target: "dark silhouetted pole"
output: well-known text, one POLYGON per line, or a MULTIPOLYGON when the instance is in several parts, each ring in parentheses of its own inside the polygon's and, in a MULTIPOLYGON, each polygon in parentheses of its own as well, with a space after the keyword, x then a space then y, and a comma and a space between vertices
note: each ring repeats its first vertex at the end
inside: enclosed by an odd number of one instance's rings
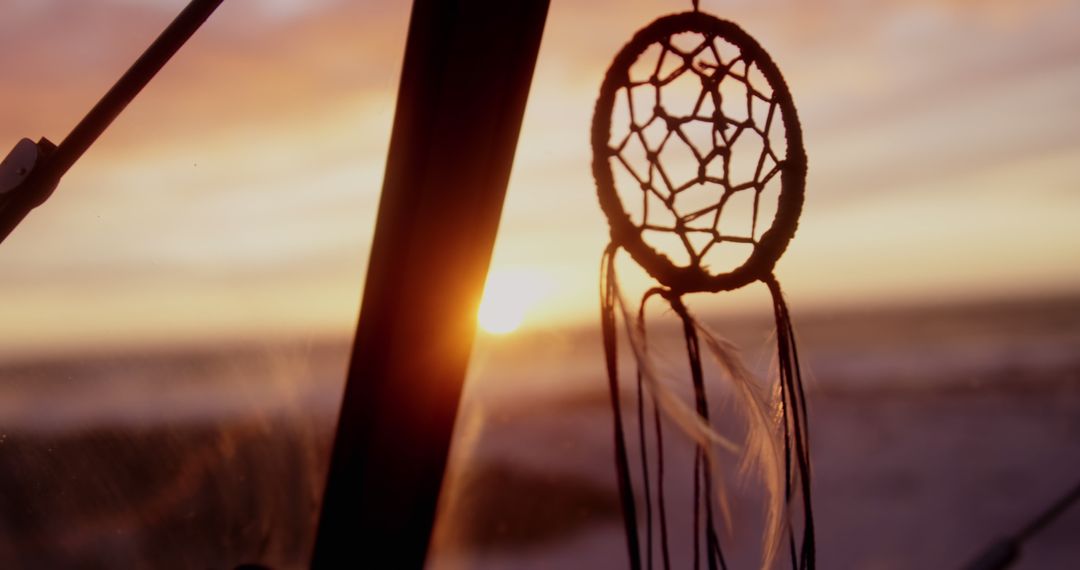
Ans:
POLYGON ((357 331, 338 426, 312 563, 315 568, 423 568, 452 432, 475 329, 476 311, 489 263, 548 6, 548 0, 417 0, 413 7, 384 182, 357 331))

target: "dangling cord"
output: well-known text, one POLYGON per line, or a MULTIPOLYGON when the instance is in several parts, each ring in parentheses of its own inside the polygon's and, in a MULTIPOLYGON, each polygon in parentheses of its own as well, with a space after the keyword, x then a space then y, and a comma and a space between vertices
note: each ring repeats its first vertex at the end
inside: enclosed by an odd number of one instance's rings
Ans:
POLYGON ((630 566, 631 570, 641 570, 641 555, 638 535, 636 510, 623 426, 618 381, 617 356, 617 345, 615 305, 617 301, 614 263, 617 246, 613 243, 608 245, 602 257, 601 266, 601 318, 603 342, 611 403, 614 421, 614 437, 618 486, 621 500, 630 566))
POLYGON ((665 488, 664 443, 659 403, 653 400, 653 415, 657 446, 657 501, 660 521, 661 551, 665 570, 671 569, 666 509, 665 488))
MULTIPOLYGON (((783 400, 787 455, 788 478, 799 477, 803 506, 803 531, 802 544, 799 552, 797 568, 814 568, 814 533, 811 500, 810 461, 809 456, 806 409, 801 375, 790 317, 778 284, 773 278, 767 282, 774 297, 774 309, 777 321, 778 362, 783 400), (793 456, 797 472, 790 471, 793 456)), ((793 530, 789 529, 793 560, 795 552, 793 530)), ((793 493, 788 480, 789 490, 788 499, 793 493)))
POLYGON ((813 518, 811 480, 810 438, 808 428, 808 415, 804 387, 793 328, 786 304, 782 296, 779 296, 779 302, 786 326, 791 358, 789 366, 789 383, 793 380, 799 413, 801 421, 801 436, 795 441, 800 452, 800 461, 804 522, 804 532, 802 550, 802 567, 811 569, 815 566, 816 550, 815 546, 816 542, 813 518))
POLYGON ((804 568, 813 568, 815 564, 815 531, 813 522, 810 448, 809 447, 808 414, 801 370, 799 363, 797 346, 789 312, 778 285, 776 284, 776 296, 785 327, 790 358, 788 365, 788 373, 789 385, 792 385, 799 416, 793 416, 793 420, 800 421, 798 436, 795 442, 798 454, 802 492, 804 521, 804 532, 801 556, 801 561, 804 568))
MULTIPOLYGON (((643 374, 640 363, 637 368, 638 416, 640 452, 646 504, 647 566, 649 570, 653 569, 653 535, 652 502, 645 429, 643 374)), ((663 436, 659 405, 653 398, 653 415, 654 433, 657 449, 657 489, 656 493, 660 531, 661 554, 665 570, 671 570, 669 549, 664 482, 664 457, 663 436)), ((652 288, 643 295, 639 308, 636 324, 643 351, 647 352, 647 341, 645 321, 645 312, 648 301, 654 295, 662 294, 665 290, 660 288, 652 288)))
POLYGON ((701 515, 700 517, 701 493, 701 475, 702 451, 699 444, 695 451, 693 470, 693 532, 693 566, 694 570, 700 570, 700 535, 701 515))
MULTIPOLYGON (((803 511, 803 537, 796 564, 793 534, 789 534, 793 560, 796 568, 811 570, 815 567, 815 542, 811 490, 810 456, 807 412, 801 372, 791 319, 779 285, 774 276, 770 276, 764 280, 772 295, 777 329, 778 363, 782 398, 785 439, 786 481, 786 496, 790 504, 792 498, 791 479, 795 475, 799 479, 803 511), (792 462, 796 467, 798 472, 792 473, 792 462)), ((795 524, 792 519, 789 524, 795 524)))
POLYGON ((788 417, 788 410, 790 406, 788 399, 788 391, 785 383, 782 379, 780 383, 781 397, 780 407, 781 411, 781 420, 783 427, 784 451, 784 492, 785 508, 788 512, 788 519, 787 529, 789 552, 793 570, 798 568, 798 554, 796 550, 793 521, 790 515, 792 488, 792 459, 791 432, 788 417))
POLYGON ((790 392, 787 387, 785 370, 781 362, 785 353, 781 347, 783 333, 781 331, 780 318, 777 312, 777 304, 774 297, 773 303, 777 329, 776 334, 778 346, 778 371, 780 378, 779 386, 781 398, 780 402, 781 422, 783 429, 784 455, 784 496, 785 508, 788 512, 787 521, 788 519, 787 529, 789 553, 793 570, 799 568, 799 557, 796 549, 794 531, 794 522, 790 514, 792 497, 792 444, 791 429, 788 411, 791 407, 789 399, 790 392))
MULTIPOLYGON (((698 335, 694 322, 680 296, 669 293, 666 297, 674 310, 682 320, 696 402, 697 413, 706 424, 710 423, 709 414, 700 355, 700 347, 698 335)), ((708 462, 704 460, 704 449, 699 442, 695 458, 695 506, 701 502, 697 481, 698 471, 703 476, 704 494, 707 499, 705 503, 705 513, 706 551, 709 570, 726 569, 726 564, 715 528, 712 501, 712 474, 708 462)), ((695 547, 695 559, 698 551, 695 547)), ((697 519, 695 515, 695 528, 697 519)))
MULTIPOLYGON (((639 455, 644 494, 646 529, 646 566, 649 570, 653 570, 653 530, 652 497, 650 481, 645 419, 645 399, 643 374, 639 363, 636 370, 637 415, 639 455)), ((648 296, 642 299, 639 311, 638 325, 643 349, 647 351, 647 341, 644 330, 643 315, 648 296)))

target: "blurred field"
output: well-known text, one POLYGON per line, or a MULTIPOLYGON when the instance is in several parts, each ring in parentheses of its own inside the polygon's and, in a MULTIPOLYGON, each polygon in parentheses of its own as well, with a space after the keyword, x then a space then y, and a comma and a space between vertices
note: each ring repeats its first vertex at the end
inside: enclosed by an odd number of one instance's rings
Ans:
MULTIPOLYGON (((227 568, 254 560, 280 568, 304 567, 309 553, 345 364, 346 343, 330 341, 280 345, 188 349, 136 354, 82 354, 35 361, 8 361, 0 368, 0 568, 227 568)), ((805 365, 815 376, 809 389, 821 568, 955 568, 1000 534, 1015 530, 1080 478, 1080 298, 795 315, 805 365)), ((513 338, 480 338, 461 414, 430 567, 437 568, 619 568, 624 555, 611 465, 610 426, 596 329, 573 331, 536 331, 513 338)), ((1017 569, 1080 568, 1080 510, 1075 510, 1030 543, 1017 569)), ((734 567, 754 567, 758 507, 754 491, 735 488, 735 530, 723 538, 734 567)), ((669 489, 672 527, 687 526, 690 445, 671 443, 669 489)), ((746 319, 712 320, 713 327, 747 347, 747 359, 764 367, 768 324, 746 319)), ((658 320, 655 341, 679 363, 678 339, 658 320)), ((713 402, 722 427, 729 413, 718 387, 713 402)), ((674 543, 680 568, 689 550, 680 537, 674 543)))

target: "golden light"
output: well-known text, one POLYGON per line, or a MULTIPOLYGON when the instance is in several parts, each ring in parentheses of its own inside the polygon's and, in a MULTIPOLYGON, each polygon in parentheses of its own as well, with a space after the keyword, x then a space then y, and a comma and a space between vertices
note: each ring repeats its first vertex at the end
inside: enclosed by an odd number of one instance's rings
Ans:
POLYGON ((517 269, 494 269, 489 273, 478 314, 478 323, 481 329, 492 334, 506 334, 517 330, 524 321, 527 315, 551 290, 551 277, 535 270, 517 269))

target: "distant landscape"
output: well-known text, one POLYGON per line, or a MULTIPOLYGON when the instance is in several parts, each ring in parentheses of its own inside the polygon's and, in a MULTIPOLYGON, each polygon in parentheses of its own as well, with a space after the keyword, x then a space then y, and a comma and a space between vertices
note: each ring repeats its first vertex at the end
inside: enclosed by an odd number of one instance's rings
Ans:
MULTIPOLYGON (((0 568, 225 568, 256 561, 278 568, 303 568, 309 556, 347 358, 347 339, 308 340, 302 342, 102 354, 89 352, 29 361, 10 360, 0 365, 0 568)), ((958 567, 999 536, 1016 530, 1080 479, 1080 297, 795 314, 809 384, 820 561, 823 568, 905 569, 958 567)), ((513 337, 479 337, 459 422, 432 555, 431 568, 600 568, 624 556, 610 456, 610 422, 596 328, 525 331, 513 337)), ((1028 544, 1017 569, 1076 568, 1080 563, 1080 511, 1072 511, 1028 544)), ((760 519, 753 487, 733 489, 735 529, 722 538, 735 568, 755 567, 760 519)), ((769 323, 752 319, 709 319, 711 326, 746 347, 747 360, 765 369, 769 323)), ((689 444, 672 444, 670 487, 673 526, 686 525, 689 444)), ((654 342, 678 363, 679 338, 658 319, 654 342)), ((714 415, 723 430, 729 410, 717 386, 714 415)), ((675 562, 681 564, 689 549, 677 538, 675 562)))

